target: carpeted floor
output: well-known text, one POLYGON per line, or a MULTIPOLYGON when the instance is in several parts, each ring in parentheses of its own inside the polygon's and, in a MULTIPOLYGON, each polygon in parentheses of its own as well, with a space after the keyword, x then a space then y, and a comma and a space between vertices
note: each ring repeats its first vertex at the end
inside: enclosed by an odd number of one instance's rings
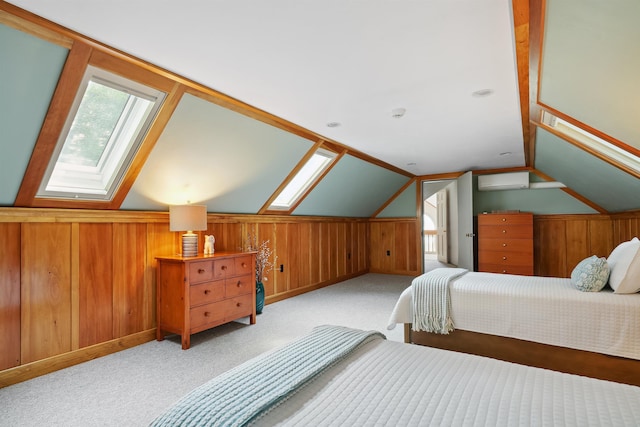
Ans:
POLYGON ((173 335, 162 342, 154 341, 0 390, 0 426, 20 427, 25 426, 146 426, 161 412, 189 391, 213 377, 263 352, 273 349, 307 333, 315 326, 323 324, 343 325, 366 330, 373 329, 382 331, 389 340, 403 341, 403 327, 399 326, 390 331, 386 330, 388 318, 400 293, 411 284, 412 276, 369 274, 266 306, 262 314, 258 316, 256 325, 248 325, 248 318, 193 335, 191 348, 186 351, 181 350, 179 337, 173 335))

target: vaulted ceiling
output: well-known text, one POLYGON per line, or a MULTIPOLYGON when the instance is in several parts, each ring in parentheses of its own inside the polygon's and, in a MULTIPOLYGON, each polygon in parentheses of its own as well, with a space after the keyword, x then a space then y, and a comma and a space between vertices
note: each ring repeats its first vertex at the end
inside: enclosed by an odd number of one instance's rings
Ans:
POLYGON ((174 197, 207 203, 210 211, 259 213, 314 146, 325 143, 342 154, 341 160, 293 213, 370 216, 406 189, 412 178, 444 176, 470 170, 484 172, 526 169, 546 180, 558 180, 568 186, 561 191, 602 213, 640 209, 640 174, 564 138, 540 122, 540 111, 547 110, 610 141, 635 156, 639 156, 640 138, 637 122, 640 94, 640 58, 625 53, 640 50, 640 32, 635 24, 640 8, 633 0, 623 0, 618 8, 596 5, 584 6, 577 0, 547 0, 545 9, 536 1, 482 0, 394 2, 379 0, 363 3, 335 1, 302 4, 280 0, 264 2, 226 1, 172 3, 149 0, 109 2, 14 0, 0 3, 4 23, 21 30, 10 12, 37 23, 25 32, 44 38, 46 47, 31 41, 17 49, 15 33, 0 33, 0 53, 20 56, 21 67, 9 68, 3 80, 11 99, 0 106, 9 113, 21 104, 26 112, 16 120, 7 118, 3 127, 19 135, 1 141, 4 190, 0 205, 10 205, 24 193, 23 175, 42 138, 41 122, 51 118, 50 103, 73 39, 129 60, 179 84, 170 118, 155 132, 154 141, 114 207, 128 209, 160 209, 167 204, 185 202, 174 197), (392 117, 398 108, 404 110, 402 117, 392 117), (594 51, 607 61, 593 57, 594 51))

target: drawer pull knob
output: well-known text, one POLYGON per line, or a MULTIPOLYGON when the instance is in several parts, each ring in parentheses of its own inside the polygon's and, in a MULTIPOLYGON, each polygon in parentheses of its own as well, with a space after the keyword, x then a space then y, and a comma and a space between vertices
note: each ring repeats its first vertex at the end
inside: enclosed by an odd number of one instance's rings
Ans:
POLYGON ((208 289, 204 291, 204 294, 207 295, 210 293, 210 290, 208 289))
POLYGON ((506 222, 506 218, 502 218, 502 221, 505 222, 506 222))
POLYGON ((241 303, 239 302, 235 305, 238 307, 242 306, 241 305, 241 303))
POLYGON ((205 317, 209 317, 210 316, 210 312, 205 312, 204 315, 205 317))
POLYGON ((507 272, 506 270, 502 270, 503 275, 504 273, 508 273, 507 272))
POLYGON ((240 265, 244 268, 248 267, 246 266, 248 265, 244 262, 240 265))
POLYGON ((198 268, 198 273, 201 274, 205 273, 205 269, 200 268, 199 270, 198 268))
POLYGON ((506 230, 502 230, 503 235, 505 232, 506 234, 506 230))
POLYGON ((237 282, 237 287, 240 288, 242 283, 240 280, 237 282))
POLYGON ((226 270, 227 268, 226 264, 225 266, 224 264, 221 268, 222 270, 226 270))
POLYGON ((505 256, 504 255, 502 259, 505 260, 508 258, 505 256))
POLYGON ((503 243, 502 246, 505 247, 508 245, 505 243, 503 243))

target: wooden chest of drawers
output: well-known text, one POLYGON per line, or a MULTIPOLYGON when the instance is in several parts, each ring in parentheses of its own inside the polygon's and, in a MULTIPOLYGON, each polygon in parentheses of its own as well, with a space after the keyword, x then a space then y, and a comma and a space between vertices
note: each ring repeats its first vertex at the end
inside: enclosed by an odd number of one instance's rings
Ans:
POLYGON ((484 214, 478 215, 478 271, 525 275, 533 275, 533 213, 517 213, 497 214, 484 214))
POLYGON ((190 257, 157 257, 157 340, 163 340, 165 331, 181 335, 183 349, 190 348, 190 335, 249 315, 250 324, 256 323, 255 264, 256 252, 231 253, 227 252, 218 252, 213 255, 190 257))

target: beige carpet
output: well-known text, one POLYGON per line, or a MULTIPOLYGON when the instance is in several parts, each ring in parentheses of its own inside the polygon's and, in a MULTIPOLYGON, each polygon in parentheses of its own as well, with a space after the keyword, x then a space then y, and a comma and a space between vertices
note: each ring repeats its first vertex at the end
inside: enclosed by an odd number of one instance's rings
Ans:
POLYGON ((402 326, 390 331, 386 331, 387 320, 400 293, 409 286, 413 277, 375 274, 368 274, 353 279, 266 306, 262 314, 258 316, 256 325, 248 325, 248 318, 193 335, 191 349, 182 351, 178 336, 169 337, 163 342, 150 342, 143 345, 12 386, 0 390, 0 426, 20 427, 25 426, 146 426, 161 412, 186 393, 214 376, 263 352, 280 346, 307 333, 316 325, 325 324, 343 325, 361 329, 381 330, 390 340, 403 341, 402 326))

